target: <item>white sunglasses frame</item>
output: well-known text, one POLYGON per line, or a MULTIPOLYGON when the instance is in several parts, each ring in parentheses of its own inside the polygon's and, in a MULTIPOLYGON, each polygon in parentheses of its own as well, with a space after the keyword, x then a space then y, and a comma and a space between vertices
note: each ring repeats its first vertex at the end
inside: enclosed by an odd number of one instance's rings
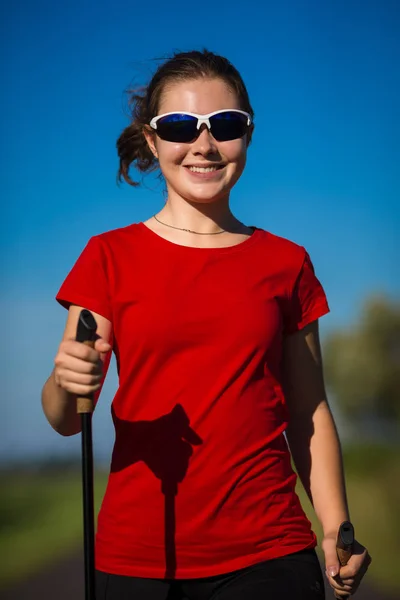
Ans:
POLYGON ((202 115, 185 111, 175 111, 162 114, 155 117, 151 120, 149 124, 153 129, 157 131, 157 121, 167 116, 175 114, 181 114, 190 116, 194 117, 198 119, 197 126, 199 130, 203 123, 205 123, 210 133, 211 131, 211 124, 209 120, 214 115, 226 112, 234 112, 242 114, 247 117, 247 126, 250 126, 252 123, 252 119, 250 114, 244 111, 237 109, 222 109, 208 114, 202 115))

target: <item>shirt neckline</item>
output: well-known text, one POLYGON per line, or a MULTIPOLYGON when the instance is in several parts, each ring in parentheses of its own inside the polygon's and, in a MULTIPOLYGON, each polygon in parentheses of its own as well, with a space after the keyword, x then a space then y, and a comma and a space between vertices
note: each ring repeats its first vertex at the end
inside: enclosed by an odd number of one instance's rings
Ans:
POLYGON ((137 223, 137 225, 144 234, 163 247, 178 250, 183 252, 185 251, 193 253, 209 253, 223 254, 241 251, 254 244, 255 241, 260 237, 262 230, 255 226, 251 226, 253 233, 247 238, 241 242, 238 243, 231 246, 223 247, 208 247, 202 248, 178 244, 164 238, 155 232, 142 222, 137 223))

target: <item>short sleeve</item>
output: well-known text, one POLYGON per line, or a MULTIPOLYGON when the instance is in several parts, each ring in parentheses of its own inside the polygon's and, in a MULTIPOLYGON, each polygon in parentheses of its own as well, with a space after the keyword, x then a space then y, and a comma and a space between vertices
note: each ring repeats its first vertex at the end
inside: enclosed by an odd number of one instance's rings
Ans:
POLYGON ((300 330, 313 321, 321 317, 329 312, 329 308, 326 296, 323 288, 320 282, 316 277, 313 265, 307 252, 304 250, 304 258, 299 272, 292 287, 289 291, 287 300, 284 307, 284 333, 290 334, 300 330))
POLYGON ((96 236, 91 238, 77 260, 61 286, 59 291, 56 296, 56 300, 63 306, 68 309, 71 304, 80 306, 97 313, 112 322, 112 313, 110 299, 110 286, 107 274, 107 261, 99 237, 96 236))

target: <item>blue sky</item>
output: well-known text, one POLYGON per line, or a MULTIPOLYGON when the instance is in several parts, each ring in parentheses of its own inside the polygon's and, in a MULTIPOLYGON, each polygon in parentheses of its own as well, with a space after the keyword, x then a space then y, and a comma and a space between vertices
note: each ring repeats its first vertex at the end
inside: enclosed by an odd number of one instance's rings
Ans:
MULTIPOLYGON (((144 188, 117 187, 115 180, 117 165, 115 141, 127 122, 123 92, 130 84, 145 84, 159 59, 174 51, 207 48, 228 57, 243 75, 256 115, 256 128, 245 173, 232 194, 232 210, 240 219, 301 243, 308 249, 333 311, 320 322, 323 336, 333 328, 350 326, 357 319, 364 297, 378 291, 398 299, 400 290, 397 262, 399 254, 400 74, 399 5, 396 1, 292 0, 247 4, 224 1, 199 7, 182 2, 125 3, 118 0, 57 3, 46 0, 15 1, 4 6, 0 34, 2 55, 2 160, 0 165, 3 208, 0 242, 2 261, 1 302, 6 334, 0 365, 4 393, 2 401, 5 416, 0 425, 0 459, 79 451, 79 439, 61 439, 46 423, 40 407, 40 390, 51 369, 65 323, 64 311, 53 299, 62 281, 91 235, 146 219, 161 208, 163 201, 160 185, 150 176, 144 188)), ((93 422, 97 456, 107 457, 112 443, 110 405, 117 382, 112 369, 93 422)))

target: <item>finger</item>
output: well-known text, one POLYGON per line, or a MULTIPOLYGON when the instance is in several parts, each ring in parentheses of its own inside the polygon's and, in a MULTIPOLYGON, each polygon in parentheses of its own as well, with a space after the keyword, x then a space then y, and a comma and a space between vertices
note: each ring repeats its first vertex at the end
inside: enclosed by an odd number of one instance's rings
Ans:
POLYGON ((341 579, 343 578, 336 578, 336 582, 337 581, 342 585, 344 589, 349 589, 351 590, 351 594, 354 594, 357 590, 361 582, 363 575, 362 571, 360 571, 355 578, 341 579))
POLYGON ((69 368, 62 368, 64 369, 59 369, 58 373, 61 379, 75 383, 78 383, 84 385, 92 385, 96 384, 100 382, 102 378, 102 373, 83 373, 68 369, 69 368))
POLYGON ((70 355, 60 354, 55 358, 55 364, 57 371, 66 370, 74 371, 78 373, 98 375, 102 374, 103 370, 103 365, 100 359, 95 362, 91 362, 83 360, 84 359, 74 357, 70 355))
POLYGON ((368 568, 371 562, 371 560, 368 553, 361 558, 350 563, 349 561, 348 565, 341 567, 339 575, 342 580, 349 579, 360 578, 364 575, 368 568))
POLYGON ((98 351, 85 344, 78 342, 74 340, 66 340, 60 344, 59 355, 64 353, 68 355, 83 360, 91 362, 95 362, 99 359, 99 355, 98 351))
POLYGON ((333 592, 335 597, 344 599, 349 598, 353 596, 354 592, 353 590, 345 591, 347 590, 340 590, 334 589, 333 592))
POLYGON ((78 381, 74 380, 74 373, 72 377, 66 376, 62 376, 57 379, 57 385, 69 393, 73 395, 84 396, 89 396, 101 389, 102 384, 102 380, 100 379, 89 384, 84 381, 78 381))
POLYGON ((330 585, 335 591, 342 591, 347 593, 347 594, 351 592, 353 589, 352 585, 344 584, 340 578, 333 578, 328 575, 327 574, 327 578, 330 585))
POLYGON ((326 572, 331 576, 335 576, 339 573, 340 565, 338 558, 336 547, 336 538, 330 536, 326 536, 322 542, 322 546, 324 554, 326 568, 326 572))
POLYGON ((109 352, 112 348, 110 344, 103 339, 101 338, 100 338, 96 340, 95 345, 94 347, 96 351, 103 353, 105 353, 109 352))
POLYGON ((351 598, 351 594, 350 594, 346 592, 339 591, 335 591, 334 594, 335 598, 342 600, 344 600, 350 598, 351 598))
POLYGON ((85 397, 89 396, 93 394, 99 390, 101 386, 101 384, 90 386, 66 382, 68 383, 61 383, 61 387, 74 396, 81 397, 85 397))
POLYGON ((330 565, 326 567, 326 572, 329 576, 334 577, 338 575, 339 573, 340 567, 339 563, 336 565, 330 564, 330 565))

